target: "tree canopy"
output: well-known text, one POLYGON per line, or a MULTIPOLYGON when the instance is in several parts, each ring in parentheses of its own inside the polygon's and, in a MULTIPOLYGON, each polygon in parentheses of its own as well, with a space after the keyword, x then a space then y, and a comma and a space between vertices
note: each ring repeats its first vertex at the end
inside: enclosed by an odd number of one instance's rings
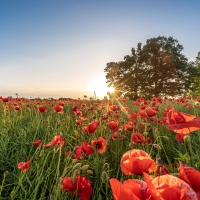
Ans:
POLYGON ((116 90, 116 94, 119 96, 123 94, 131 99, 136 99, 139 97, 151 98, 153 96, 171 96, 180 95, 184 93, 189 89, 193 88, 195 80, 194 75, 197 71, 197 67, 192 63, 187 61, 189 60, 182 54, 183 46, 179 44, 178 40, 177 40, 172 37, 168 37, 160 36, 156 38, 147 39, 145 46, 138 42, 137 48, 131 48, 131 55, 125 55, 123 61, 106 63, 108 64, 105 69, 107 82, 108 86, 113 86, 116 90))
POLYGON ((194 67, 195 67, 190 80, 193 80, 191 81, 192 83, 192 89, 194 93, 194 95, 198 96, 199 98, 200 96, 200 52, 198 52, 198 54, 194 63, 193 62, 194 67))

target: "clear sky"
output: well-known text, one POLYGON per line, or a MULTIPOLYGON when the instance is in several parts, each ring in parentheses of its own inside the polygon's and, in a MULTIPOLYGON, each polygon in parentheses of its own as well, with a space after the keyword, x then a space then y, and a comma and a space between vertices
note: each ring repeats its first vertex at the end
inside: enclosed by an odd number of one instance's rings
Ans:
POLYGON ((106 82, 104 70, 107 62, 117 62, 123 59, 124 55, 131 55, 131 47, 136 47, 139 42, 145 43, 147 39, 160 36, 174 36, 184 48, 183 53, 190 61, 194 61, 197 54, 200 50, 200 1, 180 0, 69 0, 0 0, 0 96, 15 96, 15 93, 19 93, 19 97, 55 97, 53 98, 63 97, 82 98, 84 94, 91 96, 95 89, 97 96, 102 96, 103 89, 106 87, 106 82))

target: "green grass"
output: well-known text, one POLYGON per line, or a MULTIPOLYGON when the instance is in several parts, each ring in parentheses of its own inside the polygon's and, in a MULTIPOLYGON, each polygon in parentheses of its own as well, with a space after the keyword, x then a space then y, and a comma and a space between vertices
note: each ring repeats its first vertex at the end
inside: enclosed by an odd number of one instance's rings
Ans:
MULTIPOLYGON (((108 102, 92 100, 64 101, 64 114, 54 112, 53 107, 58 101, 36 100, 22 100, 20 101, 12 100, 6 103, 0 100, 0 199, 15 200, 23 200, 27 199, 34 200, 54 200, 79 199, 76 195, 72 195, 60 189, 62 177, 72 177, 78 173, 88 179, 91 183, 93 190, 91 199, 100 200, 113 199, 111 189, 109 183, 109 178, 115 178, 119 180, 125 180, 129 178, 143 179, 143 177, 138 175, 127 176, 122 173, 120 167, 120 160, 122 155, 127 151, 131 149, 140 149, 150 154, 152 159, 161 158, 165 166, 181 161, 193 167, 198 170, 200 169, 199 148, 199 142, 200 140, 199 131, 194 132, 189 135, 190 140, 180 143, 176 141, 175 136, 177 134, 166 129, 166 125, 160 125, 148 119, 139 118, 134 122, 135 132, 144 133, 146 138, 150 137, 154 144, 160 145, 161 149, 156 148, 151 144, 131 144, 130 136, 133 133, 122 129, 123 124, 128 123, 128 116, 127 112, 117 111, 120 117, 116 117, 116 112, 111 112, 108 119, 114 119, 118 120, 121 133, 127 136, 123 139, 119 138, 112 140, 112 133, 106 121, 102 120, 102 116, 108 111, 108 102), (94 139, 100 137, 105 137, 107 142, 107 147, 105 152, 101 154, 96 151, 93 155, 85 156, 79 160, 75 160, 73 155, 68 157, 64 154, 69 151, 74 151, 75 146, 81 146, 82 142, 90 142, 94 139), (49 143, 54 136, 61 133, 66 142, 63 148, 58 146, 45 149, 43 145, 49 143), (94 133, 90 134, 82 132, 81 127, 86 125, 94 119, 100 120, 100 124, 94 133), (80 118, 72 113, 72 106, 76 105, 80 107, 83 115, 87 118, 82 125, 76 125, 76 119, 80 118), (30 164, 30 170, 24 173, 17 167, 18 163, 27 161, 33 156, 33 160, 30 164), (89 174, 85 171, 73 168, 79 162, 81 166, 88 165, 93 174, 89 174), (37 105, 46 105, 48 110, 46 113, 39 113, 37 105), (42 140, 42 146, 36 147, 32 144, 36 140, 42 140), (13 108, 16 103, 20 105, 22 110, 18 111, 13 108), (91 111, 87 109, 92 105, 96 108, 91 111), (101 105, 105 105, 106 109, 101 109, 101 105), (83 102, 86 106, 82 107, 83 102)), ((162 121, 163 114, 166 107, 176 108, 178 111, 193 114, 200 116, 199 108, 191 101, 193 108, 184 108, 185 103, 178 103, 174 100, 169 102, 168 100, 156 104, 160 113, 155 117, 162 121)), ((118 105, 129 106, 129 112, 139 111, 139 106, 131 106, 133 102, 119 103, 114 101, 114 104, 118 105)), ((169 168, 171 173, 177 172, 177 168, 169 168)), ((151 100, 148 105, 151 107, 151 100)))

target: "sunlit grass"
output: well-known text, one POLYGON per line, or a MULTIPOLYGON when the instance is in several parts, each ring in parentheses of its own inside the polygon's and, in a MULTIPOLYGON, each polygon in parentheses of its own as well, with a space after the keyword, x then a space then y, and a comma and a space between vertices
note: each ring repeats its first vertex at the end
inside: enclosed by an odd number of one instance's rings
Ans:
POLYGON ((164 166, 169 168, 170 173, 177 173, 178 161, 188 164, 198 170, 200 169, 199 149, 198 147, 200 138, 198 132, 194 132, 189 135, 190 140, 186 140, 180 143, 176 141, 174 132, 169 131, 164 124, 156 123, 162 120, 164 112, 167 107, 175 108, 181 112, 199 115, 199 109, 198 104, 191 104, 194 102, 189 99, 185 102, 179 102, 174 99, 170 100, 166 99, 161 102, 149 101, 144 101, 148 107, 157 107, 159 113, 152 118, 143 117, 139 116, 140 107, 144 105, 143 101, 130 102, 125 99, 117 97, 114 91, 113 91, 111 100, 94 100, 87 98, 80 100, 70 100, 64 101, 39 99, 31 100, 22 99, 16 100, 16 99, 6 102, 0 101, 0 190, 1 199, 35 199, 39 200, 48 199, 79 199, 78 194, 73 195, 60 189, 62 177, 73 177, 78 174, 87 178, 90 182, 93 190, 91 199, 113 199, 109 181, 110 177, 121 181, 130 178, 144 179, 139 175, 133 175, 129 176, 122 173, 120 166, 120 161, 123 154, 127 151, 133 149, 140 149, 146 152, 155 160, 161 158, 164 166), (92 147, 95 153, 88 155, 82 152, 81 158, 75 159, 75 150, 77 146, 81 146, 83 141, 91 145, 91 141, 100 137, 106 138, 106 150, 102 154, 97 151, 98 145, 92 147), (136 132, 141 134, 147 139, 148 137, 152 139, 152 143, 133 143, 130 135, 136 132), (63 136, 65 143, 62 147, 60 143, 45 149, 44 145, 48 144, 57 135, 63 136), (93 133, 84 132, 82 128, 98 119, 98 125, 93 133), (129 116, 132 112, 136 112, 138 116, 133 123, 133 130, 125 129, 125 125, 129 123, 129 116), (33 159, 29 165, 30 169, 24 172, 17 168, 18 163, 27 161, 32 157, 33 159), (108 124, 110 120, 114 120, 118 122, 118 133, 114 135, 114 130, 111 129, 108 124), (57 104, 62 105, 64 112, 60 113, 55 112, 53 108, 57 104), (47 107, 47 112, 39 112, 38 108, 39 104, 47 107), (38 148, 32 144, 37 140, 41 140, 42 143, 38 148), (87 170, 81 170, 84 165, 88 166, 87 170), (79 126, 75 121, 81 119, 81 123, 79 126), (176 168, 168 167, 172 164, 176 164, 176 168), (21 111, 14 109, 20 105, 21 111), (79 163, 78 168, 74 167, 79 163), (66 152, 71 152, 71 154, 66 154, 66 152), (74 107, 77 106, 76 112, 74 107))

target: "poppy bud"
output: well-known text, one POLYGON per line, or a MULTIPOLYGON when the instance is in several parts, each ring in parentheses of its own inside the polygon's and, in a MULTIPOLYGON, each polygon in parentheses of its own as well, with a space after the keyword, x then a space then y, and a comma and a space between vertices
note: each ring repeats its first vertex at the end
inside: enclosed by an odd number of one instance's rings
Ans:
POLYGON ((79 159, 74 159, 73 158, 72 163, 76 163, 78 160, 79 159))
POLYGON ((7 171, 5 171, 4 173, 4 177, 5 176, 10 173, 7 171))
POLYGON ((156 158, 156 165, 160 166, 164 163, 163 162, 161 158, 156 158))
POLYGON ((74 173, 72 177, 72 183, 74 184, 76 180, 76 173, 74 173))
POLYGON ((103 166, 103 170, 105 170, 109 168, 109 164, 107 163, 106 162, 103 166))
POLYGON ((73 166, 73 170, 79 170, 81 166, 81 163, 77 163, 73 166))
POLYGON ((81 167, 81 170, 84 171, 88 170, 89 166, 90 165, 85 165, 81 167))
POLYGON ((157 144, 153 144, 154 147, 160 150, 161 150, 161 147, 157 144))
POLYGON ((191 136, 187 135, 182 139, 186 142, 190 142, 190 137, 191 136))
POLYGON ((89 175, 93 175, 93 171, 92 170, 88 170, 86 171, 89 175))
POLYGON ((143 135, 146 136, 148 135, 148 132, 144 132, 143 135))
POLYGON ((164 139, 169 140, 170 138, 166 136, 162 136, 164 139))
POLYGON ((107 173, 104 171, 103 173, 102 171, 101 177, 102 183, 105 183, 107 181, 108 177, 107 173))

